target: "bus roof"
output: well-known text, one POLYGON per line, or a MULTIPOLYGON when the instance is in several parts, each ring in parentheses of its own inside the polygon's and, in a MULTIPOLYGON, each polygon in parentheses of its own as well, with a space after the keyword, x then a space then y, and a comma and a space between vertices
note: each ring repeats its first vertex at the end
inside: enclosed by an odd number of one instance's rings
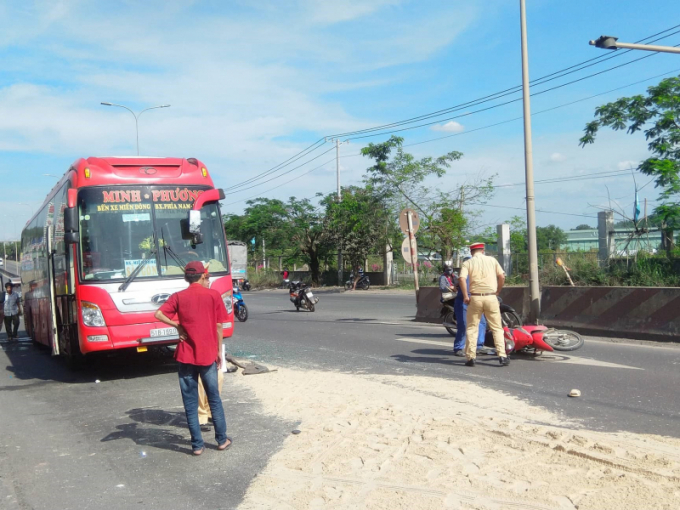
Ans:
POLYGON ((212 179, 205 165, 195 158, 150 157, 140 156, 120 156, 116 157, 95 157, 81 158, 75 161, 62 177, 53 187, 47 195, 43 203, 25 224, 28 225, 41 210, 45 203, 50 201, 66 180, 71 180, 74 188, 108 185, 180 185, 184 186, 201 185, 214 187, 212 179))
POLYGON ((213 182, 204 164, 200 161, 194 158, 132 157, 90 157, 86 159, 78 159, 70 168, 75 171, 73 185, 78 188, 88 186, 125 184, 132 185, 203 185, 213 187, 213 182))

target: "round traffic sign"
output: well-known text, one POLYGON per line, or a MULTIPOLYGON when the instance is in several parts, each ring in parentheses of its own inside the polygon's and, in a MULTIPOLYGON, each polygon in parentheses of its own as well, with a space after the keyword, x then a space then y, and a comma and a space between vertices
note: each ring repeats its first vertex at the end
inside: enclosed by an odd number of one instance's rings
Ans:
POLYGON ((410 264, 413 262, 413 258, 412 254, 417 254, 417 244, 415 238, 412 241, 412 243, 409 243, 409 239, 408 237, 403 240, 401 251, 402 256, 406 262, 410 264))
POLYGON ((415 210, 408 208, 406 208, 401 211, 399 218, 399 222, 401 230, 405 235, 408 235, 408 216, 410 213, 411 217, 412 233, 414 234, 418 231, 419 225, 419 216, 415 210))

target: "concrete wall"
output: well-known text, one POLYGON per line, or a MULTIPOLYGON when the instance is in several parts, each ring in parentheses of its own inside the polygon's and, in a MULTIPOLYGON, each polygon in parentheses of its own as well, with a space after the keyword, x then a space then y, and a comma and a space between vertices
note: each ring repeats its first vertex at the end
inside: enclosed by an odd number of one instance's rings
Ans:
MULTIPOLYGON (((541 322, 551 327, 575 330, 581 333, 610 337, 634 338, 648 340, 680 342, 680 288, 628 287, 567 287, 551 286, 542 288, 541 303, 541 322)), ((439 323, 439 289, 430 287, 421 288, 421 297, 415 321, 439 323)), ((518 311, 522 317, 526 317, 529 309, 529 293, 527 287, 505 287, 501 294, 503 300, 518 311)))

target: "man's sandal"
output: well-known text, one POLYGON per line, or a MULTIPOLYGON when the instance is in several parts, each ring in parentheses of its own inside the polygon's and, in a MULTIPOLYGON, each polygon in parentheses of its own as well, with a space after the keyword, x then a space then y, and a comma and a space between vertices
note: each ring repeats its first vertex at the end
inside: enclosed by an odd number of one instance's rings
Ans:
POLYGON ((197 450, 193 450, 193 455, 198 456, 199 456, 204 452, 205 448, 204 447, 197 450))
POLYGON ((227 442, 226 440, 224 444, 218 445, 217 449, 221 451, 226 450, 227 450, 233 445, 233 441, 231 438, 227 437, 227 442))

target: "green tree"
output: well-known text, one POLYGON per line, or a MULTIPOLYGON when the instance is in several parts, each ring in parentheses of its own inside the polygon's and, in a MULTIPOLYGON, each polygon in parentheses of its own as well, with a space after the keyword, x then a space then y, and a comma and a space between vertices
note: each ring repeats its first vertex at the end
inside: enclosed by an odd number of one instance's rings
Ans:
POLYGON ((551 224, 546 227, 536 227, 536 237, 538 250, 546 250, 559 251, 562 245, 566 244, 568 237, 562 229, 551 224))
POLYGON ((337 201, 334 194, 329 195, 323 199, 322 203, 325 207, 324 229, 330 241, 336 246, 342 249, 344 257, 348 260, 353 268, 360 267, 371 252, 382 251, 386 243, 386 226, 390 220, 390 211, 386 204, 384 197, 370 186, 363 187, 351 186, 343 189, 342 201, 337 201))
POLYGON ((272 255, 282 254, 284 250, 291 248, 290 235, 290 223, 289 212, 284 201, 262 198, 246 201, 247 206, 243 215, 228 215, 225 219, 225 231, 228 239, 240 240, 251 246, 250 241, 254 238, 256 242, 253 251, 254 259, 261 255, 262 240, 264 240, 267 252, 272 255))
POLYGON ((323 224, 324 220, 323 212, 313 205, 309 199, 298 199, 291 197, 287 206, 290 239, 294 244, 296 249, 309 265, 313 283, 318 284, 320 272, 320 258, 323 252, 328 250, 329 246, 327 242, 328 236, 323 224))
POLYGON ((586 224, 580 224, 575 227, 575 230, 588 230, 596 228, 586 224))
POLYGON ((370 144, 361 151, 363 155, 373 159, 376 163, 367 169, 365 182, 390 202, 392 214, 396 218, 402 207, 413 207, 420 215, 420 228, 418 234, 419 250, 439 252, 443 260, 451 260, 453 252, 463 246, 468 232, 472 226, 473 210, 468 211, 463 207, 466 202, 484 203, 493 194, 492 179, 481 178, 474 182, 466 183, 454 187, 454 191, 442 191, 440 186, 426 186, 425 181, 429 178, 442 178, 455 160, 462 158, 462 153, 453 151, 436 158, 430 157, 419 159, 403 151, 403 138, 393 136, 387 141, 380 144, 370 144))
POLYGON ((581 146, 594 143, 596 135, 601 127, 609 127, 617 131, 626 129, 629 134, 643 131, 652 155, 640 163, 638 170, 644 174, 654 177, 656 187, 661 189, 660 197, 663 202, 654 209, 663 222, 664 244, 668 253, 672 251, 674 243, 673 232, 680 227, 680 77, 673 77, 662 80, 658 85, 648 88, 647 94, 625 97, 599 107, 595 111, 596 120, 587 124, 580 140, 581 146))

